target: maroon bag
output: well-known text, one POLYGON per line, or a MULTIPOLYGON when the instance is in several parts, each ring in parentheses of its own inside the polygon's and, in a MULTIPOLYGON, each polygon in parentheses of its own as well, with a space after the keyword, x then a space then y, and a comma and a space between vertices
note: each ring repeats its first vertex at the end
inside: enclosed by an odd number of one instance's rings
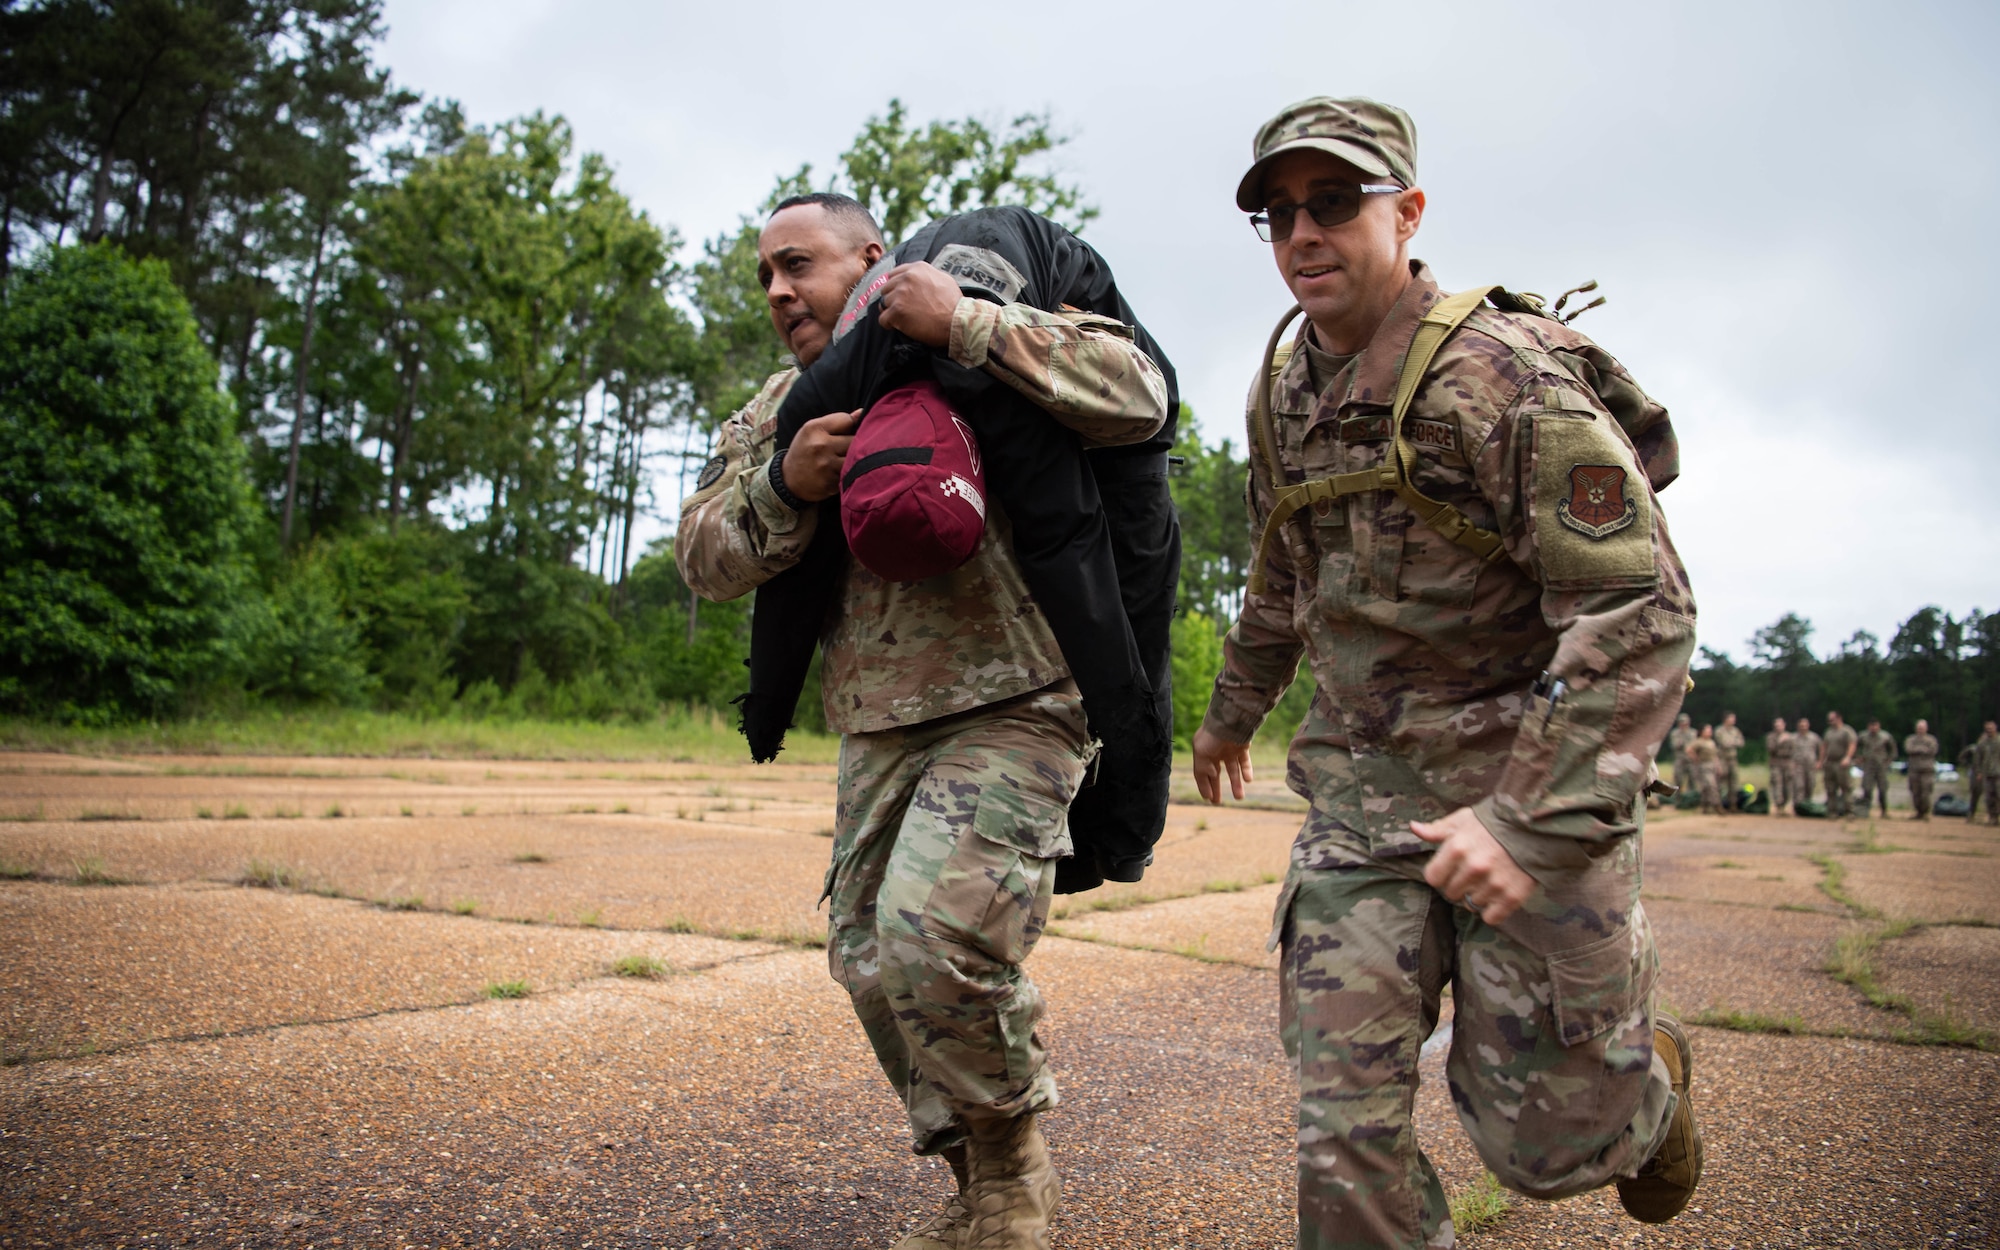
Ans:
POLYGON ((971 428, 954 413, 938 385, 923 380, 889 391, 869 408, 846 455, 840 506, 843 529, 853 556, 869 569, 889 581, 916 581, 949 573, 969 559, 980 543, 985 528, 986 488, 978 446, 971 428))

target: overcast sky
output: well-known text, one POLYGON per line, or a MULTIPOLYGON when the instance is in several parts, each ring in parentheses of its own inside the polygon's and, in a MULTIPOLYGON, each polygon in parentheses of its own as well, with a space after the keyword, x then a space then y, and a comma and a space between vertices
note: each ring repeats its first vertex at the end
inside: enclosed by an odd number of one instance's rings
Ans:
POLYGON ((1488 282, 1551 293, 1596 277, 1612 301, 1578 325, 1620 358, 1675 415, 1684 475, 1662 498, 1699 598, 1702 642, 1745 658, 1749 634, 1789 610, 1811 619, 1822 654, 1861 628, 1886 638, 1919 605, 2000 610, 2000 356, 1988 346, 2000 297, 2000 5, 1971 3, 1371 4, 1064 3, 1059 5, 689 4, 602 0, 389 0, 386 60, 404 86, 460 100, 477 123, 543 110, 568 116, 583 147, 607 154, 636 203, 695 242, 728 229, 767 193, 775 176, 810 161, 822 177, 867 118, 900 96, 916 121, 1049 110, 1072 139, 1057 162, 1103 212, 1086 232, 1175 363, 1206 437, 1242 439, 1242 398, 1272 323, 1290 302, 1268 255, 1232 203, 1256 127, 1286 103, 1312 94, 1369 95, 1409 109, 1419 126, 1418 174, 1431 206, 1415 247, 1448 290, 1488 282))

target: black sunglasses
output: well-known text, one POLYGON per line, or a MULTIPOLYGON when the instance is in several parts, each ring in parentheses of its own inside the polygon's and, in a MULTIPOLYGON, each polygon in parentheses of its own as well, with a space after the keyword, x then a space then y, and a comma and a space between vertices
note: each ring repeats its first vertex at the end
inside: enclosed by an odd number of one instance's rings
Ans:
POLYGON ((1301 207, 1323 228, 1331 228, 1353 220, 1358 214, 1365 195, 1402 192, 1406 188, 1393 184, 1357 184, 1319 192, 1309 197, 1303 205, 1275 205, 1250 217, 1250 224, 1264 242, 1282 241, 1291 237, 1297 213, 1301 207))

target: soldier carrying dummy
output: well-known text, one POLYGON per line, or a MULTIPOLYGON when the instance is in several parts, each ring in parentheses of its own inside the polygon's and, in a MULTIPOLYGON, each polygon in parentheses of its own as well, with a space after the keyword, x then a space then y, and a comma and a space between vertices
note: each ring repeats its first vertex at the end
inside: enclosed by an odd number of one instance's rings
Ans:
MULTIPOLYGON (((907 1115, 917 1152, 949 1161, 958 1191, 895 1250, 1043 1249, 1061 1190, 1036 1118, 1058 1100, 1037 1028, 1044 1002, 1022 966, 1041 935, 1060 871, 1075 889, 1142 871, 1165 804, 1166 739, 1130 732, 1122 771, 1104 768, 1086 790, 1100 715, 1145 728, 1167 695, 1165 637, 1178 561, 1178 529, 1165 497, 1165 446, 1172 441, 1172 372, 1124 308, 1101 260, 1047 222, 1011 221, 1043 250, 1000 267, 967 251, 890 258, 875 222, 853 199, 822 193, 781 202, 760 235, 759 269, 776 331, 799 360, 724 424, 675 535, 676 564, 696 592, 719 601, 758 591, 745 728, 759 759, 776 753, 817 645, 828 724, 843 735, 829 898, 829 961, 907 1115), (1011 423, 1067 487, 1066 511, 1019 499, 1007 448, 958 440, 988 418, 1011 423), (853 526, 943 517, 939 532, 916 535, 933 567, 904 567, 896 546, 853 526), (1067 570, 1024 560, 1010 506, 1035 520, 1039 557, 1064 546, 1047 538, 1064 524, 1080 559, 1067 570), (1102 662, 1087 674, 1060 630, 1095 620, 1104 636, 1077 642, 1102 662), (1093 599, 1078 600, 1072 574, 1087 566, 1104 570, 1093 599), (1077 826, 1098 834, 1087 858, 1073 855, 1072 802, 1077 826), (837 497, 849 492, 889 506, 843 514, 837 497), (1115 803, 1089 799, 1115 771, 1124 787, 1115 803), (1053 584, 1069 615, 1053 625, 1042 587, 1053 584), (905 442, 850 458, 885 429, 905 442)), ((943 227, 924 242, 950 245, 943 227)))
POLYGON ((1456 1113, 1487 1167, 1511 1190, 1551 1200, 1614 1184, 1636 1219, 1663 1222, 1684 1209, 1701 1175, 1702 1147, 1689 1100, 1692 1054, 1683 1027, 1654 1004, 1658 957, 1640 897, 1642 797, 1686 686, 1696 607, 1656 496, 1678 473, 1669 417, 1610 355, 1529 300, 1491 287, 1449 296, 1408 250, 1424 214, 1410 117, 1375 101, 1317 98, 1289 107, 1259 130, 1237 196, 1306 317, 1286 343, 1284 321, 1250 385, 1250 509, 1258 556, 1194 750, 1195 783, 1210 802, 1252 780, 1248 744, 1306 659, 1318 688, 1292 743, 1287 782, 1311 804, 1276 908, 1283 1040, 1298 1066, 1298 1247, 1440 1247, 1454 1244, 1445 1193, 1411 1126, 1420 1048, 1437 1023, 1446 984, 1455 1003, 1448 1071, 1456 1113))

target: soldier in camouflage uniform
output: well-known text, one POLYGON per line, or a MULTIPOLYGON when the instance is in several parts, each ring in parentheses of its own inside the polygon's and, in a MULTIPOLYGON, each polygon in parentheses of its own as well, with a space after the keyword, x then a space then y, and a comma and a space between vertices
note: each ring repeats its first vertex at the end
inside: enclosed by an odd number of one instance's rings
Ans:
POLYGON ((1880 720, 1871 718, 1859 740, 1857 755, 1862 769, 1861 798, 1861 814, 1867 815, 1874 804, 1879 803, 1881 815, 1886 818, 1888 814, 1888 791, 1891 768, 1897 756, 1896 740, 1881 728, 1880 720))
POLYGON ((1784 718, 1775 718, 1771 731, 1764 736, 1769 775, 1770 812, 1775 817, 1787 816, 1790 802, 1791 736, 1784 718))
MULTIPOLYGON (((827 724, 842 734, 835 841, 824 896, 830 900, 829 960, 908 1116, 917 1151, 949 1159, 961 1190, 935 1219, 897 1244, 903 1250, 1043 1248, 1059 1191, 1035 1118, 1059 1100, 1036 1027, 1044 1002, 1022 966, 1045 926, 1057 860, 1071 853, 1065 813, 1093 753, 1080 700, 1054 636, 1026 588, 1000 507, 989 498, 986 533, 971 559, 952 573, 921 582, 890 583, 852 562, 822 636, 822 683, 827 724)), ((919 263, 895 269, 880 293, 883 322, 1011 385, 1095 445, 1150 438, 1166 417, 1164 377, 1116 321, 962 298, 950 277, 919 263)), ((799 373, 786 370, 724 424, 674 537, 677 563, 688 584, 709 599, 736 599, 800 560, 822 518, 814 501, 833 495, 857 414, 831 414, 808 423, 782 457, 774 455, 775 413, 799 373)), ((850 288, 883 252, 878 230, 857 203, 818 195, 779 205, 760 238, 760 272, 778 332, 805 365, 823 352, 850 288)))
POLYGON ((1847 725, 1838 711, 1828 712, 1829 727, 1821 742, 1821 769, 1826 789, 1829 814, 1839 819, 1851 815, 1853 787, 1852 767, 1858 744, 1858 735, 1847 725))
POLYGON ((1729 810, 1739 806, 1741 799, 1740 752, 1745 744, 1745 736, 1737 724, 1735 712, 1725 712, 1723 723, 1714 730, 1714 739, 1718 753, 1718 781, 1724 809, 1729 810))
MULTIPOLYGON (((1250 780, 1249 743, 1306 658, 1318 687, 1291 747, 1287 782, 1310 803, 1276 910, 1283 1041, 1298 1067, 1298 1247, 1445 1247, 1454 1243, 1445 1195, 1410 1121, 1421 1045, 1437 1023, 1446 984, 1456 1004, 1448 1072, 1459 1118, 1486 1163, 1510 1189, 1551 1199, 1617 1183, 1628 1209, 1644 1220, 1672 1219, 1692 1194, 1701 1160, 1686 1089, 1692 1057, 1679 1025, 1654 1009, 1657 954, 1639 891, 1641 798, 1685 687, 1695 605, 1650 483, 1672 480, 1677 453, 1667 416, 1605 352, 1552 320, 1481 307, 1443 342, 1404 422, 1418 448, 1413 480, 1500 535, 1502 558, 1489 563, 1423 521, 1399 495, 1374 489, 1306 507, 1280 526, 1233 630, 1193 756, 1196 785, 1211 803, 1250 780), (1628 435, 1598 394, 1610 391, 1635 418, 1628 435), (1589 465, 1596 499, 1578 495, 1577 468, 1589 465)), ((1289 108, 1261 131, 1237 201, 1253 218, 1308 319, 1270 385, 1277 481, 1317 480, 1381 466, 1392 444, 1388 403, 1422 318, 1442 297, 1429 269, 1407 255, 1425 200, 1414 186, 1414 137, 1406 114, 1371 101, 1317 98, 1289 108)), ((1249 474, 1253 535, 1276 506, 1269 461, 1249 474)))
POLYGON ((1700 811, 1705 814, 1721 814, 1720 789, 1720 753, 1715 741, 1715 727, 1704 724, 1694 742, 1688 746, 1688 758, 1700 799, 1700 811))
POLYGON ((1908 762, 1907 777, 1911 793, 1913 812, 1911 820, 1928 821, 1932 813, 1937 761, 1941 748, 1938 739, 1929 733, 1926 721, 1920 720, 1915 723, 1914 732, 1904 739, 1903 752, 1908 762))
POLYGON ((1699 735, 1687 713, 1681 713, 1668 737, 1668 744, 1672 752, 1673 774, 1673 785, 1678 790, 1689 790, 1695 784, 1688 752, 1690 747, 1699 735))
POLYGON ((1823 739, 1812 731, 1809 719, 1800 717, 1792 737, 1792 751, 1789 765, 1793 807, 1796 812, 1799 805, 1814 802, 1815 780, 1823 755, 1823 739))
POLYGON ((1971 792, 1972 798, 1968 805, 1968 823, 1976 823, 1978 798, 1984 798, 1989 824, 2000 824, 2000 724, 1990 720, 1984 723, 1982 735, 1973 745, 1971 792))

